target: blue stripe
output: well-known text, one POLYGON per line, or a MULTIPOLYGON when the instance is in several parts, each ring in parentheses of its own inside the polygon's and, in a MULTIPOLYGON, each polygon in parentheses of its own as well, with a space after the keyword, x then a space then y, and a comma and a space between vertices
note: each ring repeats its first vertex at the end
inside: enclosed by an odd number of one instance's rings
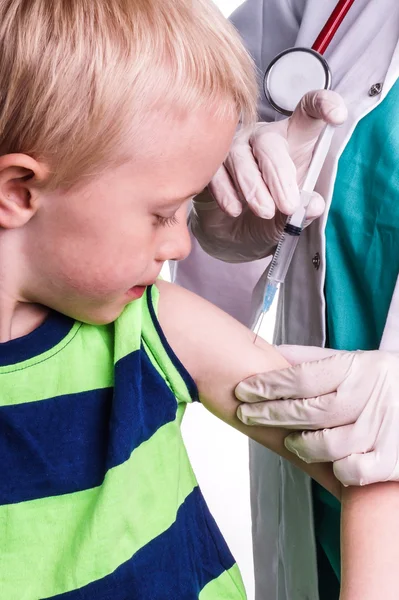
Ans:
POLYGON ((76 492, 98 486, 102 483, 107 470, 126 461, 134 449, 147 440, 164 424, 175 419, 177 407, 176 399, 166 383, 153 366, 144 351, 136 351, 118 362, 115 368, 115 390, 109 388, 62 396, 46 400, 12 406, 0 407, 0 458, 1 462, 0 497, 1 505, 76 492))
POLYGON ((148 439, 163 425, 176 420, 177 402, 175 396, 162 377, 152 364, 145 351, 141 349, 126 356, 115 364, 115 380, 114 399, 111 412, 110 421, 111 436, 110 441, 109 468, 122 463, 128 459, 135 448, 148 439))
MULTIPOLYGON (((165 532, 153 540, 111 574, 80 589, 52 597, 58 600, 197 600, 202 589, 211 581, 233 566, 235 562, 198 488, 195 488, 179 509, 175 523, 165 532)), ((237 599, 242 597, 237 590, 237 599)))
POLYGON ((30 359, 46 352, 54 347, 66 337, 74 325, 74 321, 69 317, 53 311, 48 316, 42 325, 29 334, 20 338, 14 339, 8 342, 0 343, 0 366, 13 365, 30 359))
POLYGON ((151 293, 152 286, 147 288, 147 304, 153 324, 157 332, 161 342, 169 357, 172 363, 182 378, 186 385, 192 401, 199 401, 198 390, 196 384, 191 376, 174 352, 168 342, 157 318, 153 304, 152 297, 152 291, 151 293))

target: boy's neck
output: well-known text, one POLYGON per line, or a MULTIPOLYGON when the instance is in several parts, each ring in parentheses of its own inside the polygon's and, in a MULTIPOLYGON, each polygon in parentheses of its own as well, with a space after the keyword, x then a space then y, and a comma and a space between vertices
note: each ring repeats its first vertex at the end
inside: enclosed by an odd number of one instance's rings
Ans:
POLYGON ((21 228, 5 229, 0 228, 0 344, 28 335, 43 323, 49 312, 49 308, 28 301, 27 295, 29 288, 30 273, 26 265, 25 255, 23 251, 24 241, 21 228))
POLYGON ((36 329, 44 322, 49 312, 48 308, 40 305, 22 302, 13 303, 0 300, 0 343, 4 343, 27 335, 36 329))

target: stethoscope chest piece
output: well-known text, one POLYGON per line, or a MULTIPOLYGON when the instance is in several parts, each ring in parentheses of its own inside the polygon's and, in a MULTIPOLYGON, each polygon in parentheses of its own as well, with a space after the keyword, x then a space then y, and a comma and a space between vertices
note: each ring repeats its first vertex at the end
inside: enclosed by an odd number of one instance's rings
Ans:
POLYGON ((295 47, 284 51, 275 57, 266 70, 264 80, 264 91, 267 99, 273 108, 286 116, 290 116, 305 93, 319 89, 331 89, 331 73, 327 63, 321 54, 309 48, 295 47))

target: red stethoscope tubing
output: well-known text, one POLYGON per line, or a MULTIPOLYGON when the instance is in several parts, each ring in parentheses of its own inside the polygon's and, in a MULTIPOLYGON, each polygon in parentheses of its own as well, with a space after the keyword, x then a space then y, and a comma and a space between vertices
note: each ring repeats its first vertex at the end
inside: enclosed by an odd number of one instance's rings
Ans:
POLYGON ((337 4, 323 28, 312 46, 312 49, 323 55, 329 45, 335 34, 352 5, 355 0, 339 0, 337 4))

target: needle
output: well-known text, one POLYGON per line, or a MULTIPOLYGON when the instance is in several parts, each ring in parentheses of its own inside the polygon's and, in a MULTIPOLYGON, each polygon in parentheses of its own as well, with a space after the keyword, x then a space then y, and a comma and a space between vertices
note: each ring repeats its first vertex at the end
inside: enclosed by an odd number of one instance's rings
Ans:
POLYGON ((256 344, 257 339, 259 335, 260 329, 265 315, 265 311, 262 311, 262 314, 259 320, 258 325, 255 331, 254 345, 255 344, 256 344))

